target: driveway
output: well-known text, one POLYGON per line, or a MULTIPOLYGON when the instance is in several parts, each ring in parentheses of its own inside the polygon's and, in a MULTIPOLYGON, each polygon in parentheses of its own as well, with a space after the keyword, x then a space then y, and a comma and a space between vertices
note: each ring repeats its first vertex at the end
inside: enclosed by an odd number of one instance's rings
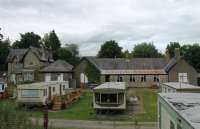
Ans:
MULTIPOLYGON (((122 122, 102 121, 97 121, 79 120, 74 120, 56 119, 49 119, 49 126, 61 128, 70 127, 74 127, 82 129, 159 129, 156 127, 157 123, 155 122, 148 122, 140 123, 140 125, 135 127, 134 122, 122 122)), ((35 122, 40 122, 38 123, 42 125, 43 123, 43 119, 39 118, 39 119, 34 118, 30 118, 35 122)))

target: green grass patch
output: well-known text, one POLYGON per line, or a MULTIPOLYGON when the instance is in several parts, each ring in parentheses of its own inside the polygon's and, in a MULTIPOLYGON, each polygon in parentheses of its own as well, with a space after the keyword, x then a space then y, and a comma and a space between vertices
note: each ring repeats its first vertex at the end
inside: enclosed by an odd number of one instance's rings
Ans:
MULTIPOLYGON (((130 90, 129 88, 128 93, 130 95, 132 95, 139 96, 143 102, 144 113, 130 114, 125 114, 127 113, 116 115, 97 115, 92 107, 92 93, 89 91, 85 91, 79 100, 70 106, 66 109, 59 111, 53 112, 49 111, 49 118, 58 118, 62 119, 79 120, 97 120, 124 121, 144 122, 153 122, 157 121, 157 96, 158 90, 151 89, 145 88, 133 88, 130 90)), ((26 112, 29 117, 43 117, 43 113, 40 111, 23 111, 26 112)), ((13 101, 9 101, 9 102, 11 105, 12 106, 16 106, 15 102, 13 101)))
POLYGON ((133 94, 140 97, 142 99, 143 103, 144 113, 141 113, 135 114, 132 116, 130 116, 131 120, 136 121, 149 122, 153 122, 157 121, 157 96, 158 90, 146 88, 134 88, 130 90, 131 94, 133 94))

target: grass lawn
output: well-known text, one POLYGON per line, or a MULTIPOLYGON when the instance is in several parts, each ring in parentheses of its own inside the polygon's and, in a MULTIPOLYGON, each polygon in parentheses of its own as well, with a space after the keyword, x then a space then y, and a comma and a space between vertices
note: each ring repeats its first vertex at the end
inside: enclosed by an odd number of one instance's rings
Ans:
MULTIPOLYGON (((144 88, 132 88, 132 89, 128 91, 128 94, 139 96, 141 97, 143 101, 144 111, 143 113, 133 114, 109 115, 100 115, 102 116, 96 115, 96 114, 92 107, 91 103, 92 101, 92 96, 91 92, 87 91, 83 94, 80 100, 72 105, 68 108, 64 110, 53 112, 50 111, 49 113, 49 117, 52 118, 58 118, 76 120, 74 119, 83 120, 118 120, 129 121, 148 122, 153 122, 157 121, 157 95, 158 91, 156 90, 144 88)), ((27 111, 30 117, 43 117, 43 113, 38 111, 27 111)), ((12 106, 14 106, 14 101, 11 101, 12 106)))
POLYGON ((141 88, 134 88, 130 91, 131 93, 132 94, 133 94, 137 96, 140 96, 141 99, 142 97, 144 109, 144 113, 141 113, 130 116, 131 120, 137 121, 148 122, 152 122, 157 121, 157 96, 158 90, 153 89, 141 88))
MULTIPOLYGON (((94 119, 96 115, 94 110, 93 109, 91 104, 92 100, 92 96, 91 92, 87 91, 86 92, 85 91, 79 101, 75 103, 68 108, 64 110, 59 111, 55 111, 49 112, 49 117, 52 118, 59 118, 75 120, 76 119, 83 120, 94 119)), ((42 112, 27 112, 30 113, 30 116, 35 117, 42 117, 42 112)))

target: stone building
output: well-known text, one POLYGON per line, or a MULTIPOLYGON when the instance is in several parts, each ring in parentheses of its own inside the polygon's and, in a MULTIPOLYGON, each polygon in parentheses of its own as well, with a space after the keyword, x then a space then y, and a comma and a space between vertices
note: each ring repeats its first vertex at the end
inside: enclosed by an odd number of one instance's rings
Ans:
POLYGON ((53 62, 55 60, 53 60, 51 51, 43 48, 29 47, 31 48, 25 49, 11 49, 7 58, 8 68, 8 80, 11 82, 18 83, 27 82, 40 81, 41 78, 39 73, 39 69, 43 68, 53 62))
POLYGON ((82 59, 79 65, 77 65, 74 69, 74 76, 76 80, 77 84, 77 87, 81 85, 80 81, 81 79, 80 75, 83 74, 88 76, 89 84, 90 82, 92 77, 93 79, 95 75, 95 79, 92 80, 92 81, 98 83, 111 82, 115 81, 116 82, 126 82, 129 87, 145 87, 157 85, 158 83, 171 82, 178 82, 189 83, 195 85, 197 85, 197 78, 198 74, 196 70, 188 63, 185 60, 180 54, 178 50, 176 48, 175 57, 170 59, 166 57, 160 58, 134 58, 130 59, 122 58, 106 58, 86 57, 82 58, 82 59), (93 75, 90 75, 91 70, 92 71, 97 74, 93 75), (90 71, 88 74, 88 66, 90 66, 90 71))

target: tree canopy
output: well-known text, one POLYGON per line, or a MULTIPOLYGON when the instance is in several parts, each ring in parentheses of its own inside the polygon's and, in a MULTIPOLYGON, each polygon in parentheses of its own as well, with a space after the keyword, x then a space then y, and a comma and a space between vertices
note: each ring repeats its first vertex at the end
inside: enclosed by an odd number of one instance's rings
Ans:
POLYGON ((51 32, 50 30, 50 32, 45 34, 43 38, 43 40, 45 47, 50 48, 48 49, 52 49, 54 59, 58 59, 58 53, 57 55, 59 48, 60 50, 61 44, 61 43, 57 35, 53 29, 51 32))
POLYGON ((162 54, 158 52, 158 51, 154 45, 153 43, 149 43, 143 42, 145 43, 142 43, 135 45, 132 52, 132 56, 138 58, 154 58, 161 57, 162 55, 162 54))
MULTIPOLYGON (((0 42, 3 38, 3 33, 2 35, 0 31, 0 42)), ((0 30, 1 32, 1 27, 0 30)))
POLYGON ((20 38, 21 37, 19 41, 17 40, 13 43, 12 47, 15 48, 29 48, 30 46, 39 47, 37 48, 41 47, 42 42, 41 41, 41 37, 37 34, 36 34, 33 32, 27 32, 23 34, 20 34, 20 38))
POLYGON ((196 43, 197 44, 189 45, 185 45, 181 46, 181 49, 182 57, 183 55, 187 62, 190 63, 199 73, 200 71, 200 45, 196 43))
POLYGON ((170 58, 174 57, 175 53, 173 52, 175 52, 175 48, 181 48, 180 44, 177 42, 171 42, 167 45, 166 50, 167 53, 167 50, 170 56, 170 58))
POLYGON ((44 45, 48 48, 50 48, 54 50, 55 51, 56 51, 61 47, 61 43, 57 35, 53 29, 51 32, 50 30, 50 32, 45 34, 43 39, 44 45))
POLYGON ((6 70, 7 69, 6 65, 7 67, 6 63, 7 65, 6 60, 9 53, 10 44, 10 40, 8 39, 4 40, 0 40, 0 70, 6 70))
POLYGON ((122 51, 122 47, 119 47, 118 43, 114 40, 109 40, 111 41, 106 41, 101 47, 99 52, 98 53, 98 57, 103 58, 116 58, 114 57, 118 58, 121 58, 123 55, 122 51))

